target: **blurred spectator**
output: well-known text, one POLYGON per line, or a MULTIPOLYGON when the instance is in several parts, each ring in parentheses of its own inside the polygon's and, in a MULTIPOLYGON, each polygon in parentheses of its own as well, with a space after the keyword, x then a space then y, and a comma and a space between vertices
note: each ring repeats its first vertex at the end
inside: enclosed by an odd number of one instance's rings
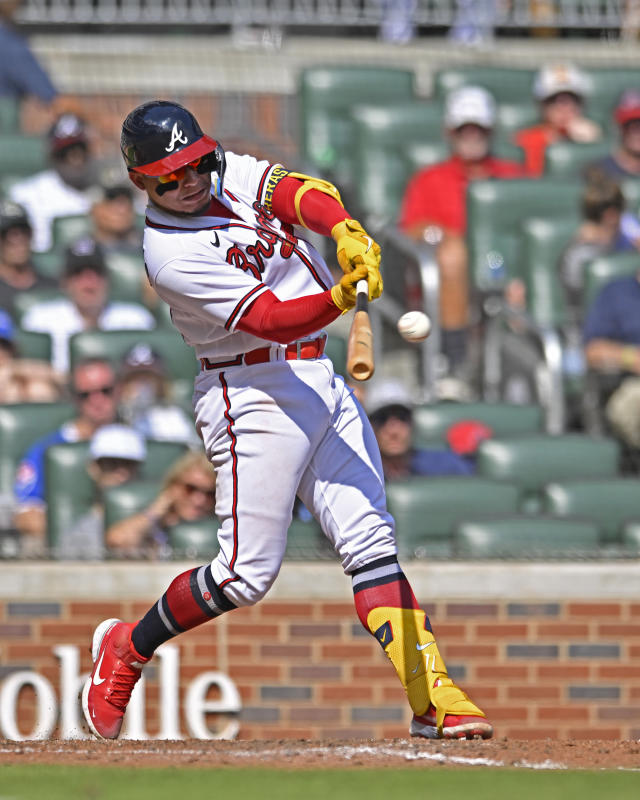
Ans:
POLYGON ((146 457, 146 445, 143 437, 130 427, 118 424, 101 426, 92 436, 89 447, 90 460, 87 465, 87 471, 95 486, 95 500, 91 507, 72 525, 61 533, 57 556, 67 559, 81 558, 88 559, 100 559, 105 557, 104 490, 121 485, 137 478, 141 467, 146 457))
POLYGON ((13 22, 15 13, 22 4, 22 0, 0 0, 0 97, 11 97, 18 99, 28 96, 35 96, 45 104, 51 103, 56 96, 57 92, 50 78, 33 54, 27 42, 16 29, 13 22))
POLYGON ((112 423, 116 415, 116 376, 108 361, 93 359, 77 364, 71 375, 71 388, 77 411, 76 417, 31 445, 18 466, 14 490, 17 506, 15 526, 23 536, 28 550, 35 552, 43 546, 46 529, 45 488, 44 464, 46 451, 49 446, 61 443, 88 440, 99 427, 112 423))
POLYGON ((201 441, 196 432, 193 420, 181 407, 170 402, 170 380, 162 358, 145 343, 139 343, 132 347, 124 357, 119 373, 118 384, 119 412, 124 422, 132 426, 149 439, 182 442, 192 447, 201 447, 201 441))
POLYGON ((415 35, 415 28, 414 17, 417 6, 417 0, 380 0, 381 12, 381 19, 379 31, 380 38, 384 41, 396 44, 405 44, 412 40, 415 35))
POLYGON ((65 113, 58 117, 48 132, 49 155, 51 167, 17 182, 9 191, 10 198, 25 207, 34 232, 33 250, 37 252, 47 251, 53 246, 52 224, 55 217, 90 213, 92 199, 91 188, 96 185, 95 164, 91 151, 89 135, 84 121, 75 114, 65 113))
POLYGON ((597 161, 595 165, 604 171, 614 179, 619 180, 630 178, 638 178, 640 174, 640 89, 629 89, 622 93, 614 113, 614 118, 618 126, 619 141, 612 153, 597 161))
POLYGON ((32 232, 26 211, 20 205, 8 200, 0 200, 0 302, 10 313, 14 314, 14 299, 19 293, 30 290, 49 289, 53 290, 57 288, 57 282, 51 278, 39 275, 32 262, 31 242, 32 232))
POLYGON ((155 321, 151 313, 141 305, 135 303, 113 302, 108 301, 108 278, 106 265, 101 251, 93 240, 88 237, 78 241, 67 251, 64 266, 62 285, 67 297, 37 303, 30 307, 21 320, 21 325, 25 330, 46 332, 52 336, 53 348, 52 362, 55 368, 66 373, 69 363, 68 341, 72 335, 84 330, 148 330, 155 327, 155 321))
POLYGON ((498 11, 498 0, 457 0, 455 7, 456 11, 452 26, 447 36, 458 44, 470 47, 485 47, 492 43, 494 36, 494 28, 497 21, 498 11))
POLYGON ((535 177, 542 175, 545 167, 545 153, 548 146, 556 141, 567 140, 577 142, 592 142, 602 138, 602 130, 597 124, 584 116, 584 105, 588 86, 587 79, 583 72, 571 65, 558 64, 545 66, 539 70, 534 79, 533 91, 534 97, 539 102, 541 122, 531 127, 521 130, 515 135, 515 143, 525 151, 525 165, 529 174, 535 177))
POLYGON ((147 554, 157 556, 167 552, 170 528, 182 522, 191 522, 214 517, 216 479, 214 469, 203 452, 191 452, 179 459, 168 471, 159 494, 145 510, 111 525, 106 532, 106 542, 109 549, 119 555, 147 554))
POLYGON ((15 342, 15 333, 13 323, 9 315, 0 308, 0 403, 52 402, 60 399, 65 389, 65 382, 62 376, 54 370, 47 361, 21 358, 15 342))
POLYGON ((367 394, 365 406, 377 440, 381 456, 385 481, 401 479, 413 475, 471 475, 476 470, 472 458, 480 441, 492 435, 490 429, 474 421, 468 421, 448 433, 449 449, 428 449, 415 447, 413 440, 413 401, 401 382, 388 380, 371 387, 367 394))
POLYGON ((420 170, 409 182, 403 199, 399 222, 401 229, 414 240, 438 243, 436 254, 440 273, 440 320, 442 328, 442 348, 452 372, 464 364, 467 353, 467 329, 469 322, 469 297, 467 251, 465 240, 466 224, 466 192, 468 183, 476 179, 522 177, 524 169, 517 163, 496 158, 491 155, 492 134, 496 118, 495 100, 485 89, 477 87, 465 87, 452 91, 447 97, 445 107, 445 124, 452 155, 447 161, 420 170))
POLYGON ((101 172, 99 185, 94 194, 91 214, 93 226, 92 236, 105 254, 112 252, 122 252, 142 256, 142 230, 137 226, 136 211, 134 204, 134 187, 128 179, 126 172, 119 166, 101 172))
POLYGON ((625 200, 619 184, 600 170, 591 169, 581 197, 581 210, 583 220, 571 241, 562 254, 559 265, 560 278, 566 295, 567 305, 571 321, 576 323, 581 321, 583 313, 583 297, 585 270, 587 263, 600 256, 612 253, 640 250, 640 221, 636 216, 625 210, 625 200))

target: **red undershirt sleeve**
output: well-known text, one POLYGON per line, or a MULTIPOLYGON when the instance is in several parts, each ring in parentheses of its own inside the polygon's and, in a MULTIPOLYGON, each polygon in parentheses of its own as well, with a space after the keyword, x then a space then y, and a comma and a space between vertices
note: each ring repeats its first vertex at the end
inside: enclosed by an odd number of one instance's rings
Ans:
MULTIPOLYGON (((307 228, 322 235, 330 236, 332 228, 339 222, 350 217, 347 211, 332 197, 324 192, 315 189, 311 189, 302 196, 300 204, 300 212, 307 228)), ((271 207, 275 215, 283 222, 295 225, 300 224, 295 208, 295 196, 303 181, 288 176, 279 181, 273 193, 271 207)))
POLYGON ((337 318, 342 311, 332 301, 330 289, 322 293, 281 301, 270 290, 260 294, 240 319, 236 326, 240 330, 270 341, 286 344, 317 331, 337 318))

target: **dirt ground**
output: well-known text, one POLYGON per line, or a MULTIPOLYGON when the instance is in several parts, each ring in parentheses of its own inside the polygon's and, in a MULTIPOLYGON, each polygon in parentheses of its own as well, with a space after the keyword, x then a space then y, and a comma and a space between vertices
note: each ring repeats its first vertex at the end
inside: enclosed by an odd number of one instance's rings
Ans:
POLYGON ((173 767, 265 766, 292 769, 338 767, 420 766, 447 767, 497 767, 535 769, 611 769, 640 770, 640 741, 560 741, 556 740, 518 741, 499 739, 488 741, 433 741, 410 739, 391 739, 387 740, 311 740, 211 741, 193 740, 171 741, 144 741, 122 740, 113 742, 56 740, 19 742, 0 740, 0 764, 79 764, 133 766, 166 765, 168 757, 173 767))

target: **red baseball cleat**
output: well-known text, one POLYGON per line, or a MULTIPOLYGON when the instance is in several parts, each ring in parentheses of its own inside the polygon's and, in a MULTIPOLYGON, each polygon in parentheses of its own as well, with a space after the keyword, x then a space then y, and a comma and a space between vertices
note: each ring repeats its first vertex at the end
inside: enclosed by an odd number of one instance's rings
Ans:
POLYGON ((82 694, 82 704, 85 717, 90 728, 97 737, 105 739, 116 739, 120 732, 124 715, 134 687, 141 675, 142 668, 149 659, 141 657, 134 649, 131 640, 131 634, 134 624, 125 623, 118 619, 109 619, 104 621, 95 629, 92 642, 92 658, 94 665, 92 673, 86 682, 82 694))
POLYGON ((493 729, 487 718, 480 716, 445 714, 441 729, 438 728, 435 708, 432 704, 423 716, 413 715, 410 727, 410 736, 434 739, 490 739, 493 734, 493 729))

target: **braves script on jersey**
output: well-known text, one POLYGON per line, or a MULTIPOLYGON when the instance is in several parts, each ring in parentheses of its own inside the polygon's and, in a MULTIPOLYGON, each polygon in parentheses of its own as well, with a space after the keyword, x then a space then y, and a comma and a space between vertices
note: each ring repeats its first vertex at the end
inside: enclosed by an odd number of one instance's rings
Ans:
POLYGON ((145 261, 151 283, 171 308, 172 321, 199 356, 220 367, 201 371, 196 379, 194 399, 197 426, 216 471, 216 513, 222 525, 218 533, 221 549, 210 569, 217 584, 236 605, 250 605, 264 595, 276 577, 283 556, 296 492, 321 524, 340 555, 345 571, 357 568, 362 562, 396 553, 392 519, 386 511, 381 463, 376 441, 364 413, 328 358, 284 361, 282 345, 272 343, 272 361, 245 366, 238 355, 270 344, 263 339, 235 328, 238 321, 258 295, 270 289, 281 301, 322 292, 332 285, 331 273, 317 251, 271 214, 270 200, 276 184, 287 172, 284 168, 228 152, 222 206, 214 199, 203 217, 177 216, 150 204, 144 242, 145 261))

